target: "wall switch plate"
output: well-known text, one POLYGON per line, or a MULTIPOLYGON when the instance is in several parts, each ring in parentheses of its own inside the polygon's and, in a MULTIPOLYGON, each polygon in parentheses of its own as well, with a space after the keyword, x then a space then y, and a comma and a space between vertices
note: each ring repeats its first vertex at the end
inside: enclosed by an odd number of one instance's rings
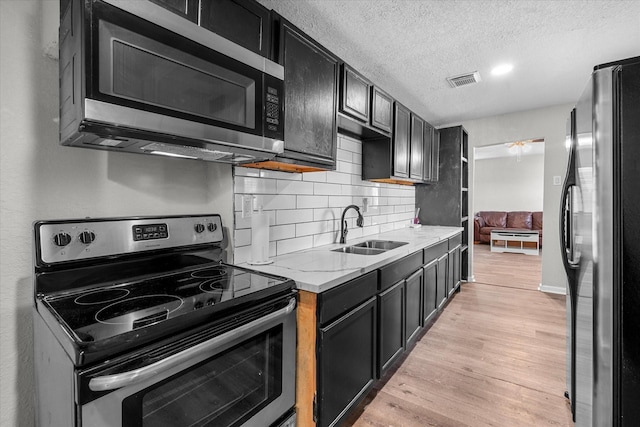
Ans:
POLYGON ((253 209, 253 196, 251 195, 243 195, 242 198, 242 218, 246 218, 251 217, 251 216, 253 209))
POLYGON ((553 176, 553 185, 561 185, 561 176, 553 176))

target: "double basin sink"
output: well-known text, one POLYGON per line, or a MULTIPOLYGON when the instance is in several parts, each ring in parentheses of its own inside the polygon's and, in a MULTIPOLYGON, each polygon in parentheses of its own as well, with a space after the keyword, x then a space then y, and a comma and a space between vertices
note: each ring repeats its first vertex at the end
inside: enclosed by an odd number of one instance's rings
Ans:
POLYGON ((364 255, 375 255, 380 254, 407 244, 407 242, 376 240, 370 240, 364 242, 349 246, 342 247, 337 249, 333 249, 332 251, 346 253, 364 255))

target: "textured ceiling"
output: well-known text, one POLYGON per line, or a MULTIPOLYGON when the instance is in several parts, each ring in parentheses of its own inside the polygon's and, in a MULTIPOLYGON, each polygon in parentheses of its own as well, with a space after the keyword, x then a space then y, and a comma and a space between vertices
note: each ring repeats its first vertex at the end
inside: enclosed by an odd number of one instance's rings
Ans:
POLYGON ((575 1, 559 0, 463 0, 258 0, 265 6, 281 14, 408 107, 434 125, 451 124, 466 120, 566 103, 575 103, 586 84, 593 66, 602 63, 640 55, 640 0, 575 1), (480 83, 454 89, 449 86, 446 77, 479 70, 482 79, 480 83), (489 70, 502 62, 512 63, 515 70, 506 76, 493 77, 489 70))

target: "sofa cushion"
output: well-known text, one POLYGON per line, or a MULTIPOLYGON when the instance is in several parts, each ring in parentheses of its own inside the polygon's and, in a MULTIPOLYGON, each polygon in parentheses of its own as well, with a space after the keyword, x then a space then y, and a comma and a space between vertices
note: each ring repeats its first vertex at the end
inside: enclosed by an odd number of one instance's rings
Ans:
POLYGON ((507 228, 522 229, 532 229, 532 212, 528 211, 513 211, 508 213, 507 218, 507 228))
POLYGON ((482 235, 490 235, 492 230, 503 229, 503 227, 482 227, 481 229, 480 227, 479 233, 482 235))
POLYGON ((532 229, 537 230, 542 230, 543 220, 543 212, 539 211, 537 211, 532 213, 532 229))
POLYGON ((478 216, 481 216, 484 220, 486 226, 489 227, 503 227, 503 228, 507 226, 507 211, 483 211, 478 213, 478 216))

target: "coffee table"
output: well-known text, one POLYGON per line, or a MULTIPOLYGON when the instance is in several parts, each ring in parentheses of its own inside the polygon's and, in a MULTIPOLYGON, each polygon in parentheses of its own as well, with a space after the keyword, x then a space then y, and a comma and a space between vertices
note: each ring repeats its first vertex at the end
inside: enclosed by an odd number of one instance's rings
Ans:
POLYGON ((497 229, 491 231, 491 241, 490 239, 491 252, 508 252, 519 253, 539 256, 539 230, 505 230, 497 229), (525 245, 525 243, 532 243, 529 245, 525 245))

